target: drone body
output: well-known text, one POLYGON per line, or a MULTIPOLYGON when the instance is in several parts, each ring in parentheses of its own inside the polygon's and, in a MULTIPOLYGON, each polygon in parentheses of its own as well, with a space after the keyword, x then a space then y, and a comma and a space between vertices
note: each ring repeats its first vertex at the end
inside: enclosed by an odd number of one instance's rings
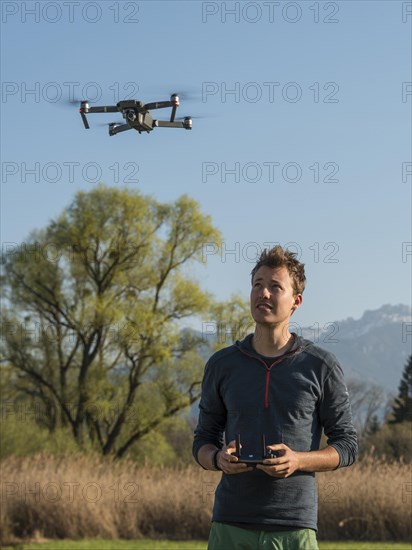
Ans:
POLYGON ((141 101, 135 100, 127 100, 121 101, 112 106, 102 106, 90 107, 88 101, 81 101, 81 103, 79 111, 86 129, 90 129, 86 114, 93 113, 109 113, 118 112, 122 113, 125 123, 109 123, 109 135, 112 136, 118 133, 132 129, 134 129, 140 133, 145 132, 149 133, 156 127, 185 128, 183 129, 192 130, 192 117, 185 117, 182 122, 175 120, 176 111, 179 105, 179 98, 177 94, 172 94, 169 101, 155 102, 146 104, 141 101), (150 110, 160 109, 172 107, 171 117, 169 121, 157 120, 152 117, 150 110))

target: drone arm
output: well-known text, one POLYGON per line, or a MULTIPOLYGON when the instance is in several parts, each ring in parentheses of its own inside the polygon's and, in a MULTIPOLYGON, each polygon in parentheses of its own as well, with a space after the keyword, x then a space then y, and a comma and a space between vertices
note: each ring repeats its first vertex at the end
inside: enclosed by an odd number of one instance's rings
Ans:
POLYGON ((183 122, 172 122, 168 121, 154 120, 153 122, 155 127, 162 127, 179 128, 183 128, 183 122))
POLYGON ((145 110, 151 110, 165 108, 173 107, 175 106, 175 102, 169 101, 163 101, 159 102, 147 103, 144 106, 145 110))
POLYGON ((86 112, 89 113, 111 113, 118 112, 119 110, 117 106, 97 106, 93 107, 89 107, 86 112))
POLYGON ((162 127, 177 128, 192 129, 192 128, 191 118, 189 123, 189 121, 175 122, 156 120, 153 121, 153 127, 162 127))
POLYGON ((170 122, 174 122, 175 120, 176 113, 177 109, 177 105, 174 105, 172 109, 170 120, 170 122))
POLYGON ((119 110, 117 106, 113 106, 89 107, 88 103, 84 101, 81 104, 79 111, 85 128, 88 129, 90 128, 86 115, 90 113, 99 113, 116 112, 119 110))
POLYGON ((80 112, 81 116, 85 129, 89 129, 90 127, 88 123, 87 118, 83 111, 81 109, 80 112))
POLYGON ((112 136, 118 133, 123 132, 129 130, 133 129, 132 128, 129 124, 123 124, 119 125, 111 124, 109 126, 109 135, 112 136))

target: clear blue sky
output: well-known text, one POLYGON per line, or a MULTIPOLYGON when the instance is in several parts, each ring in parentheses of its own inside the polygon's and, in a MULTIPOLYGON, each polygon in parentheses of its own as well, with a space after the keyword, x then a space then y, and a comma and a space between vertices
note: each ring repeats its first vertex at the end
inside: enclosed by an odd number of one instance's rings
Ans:
MULTIPOLYGON (((308 286, 294 322, 306 325, 359 316, 384 304, 411 303, 411 133, 412 77, 410 68, 412 2, 385 1, 301 2, 196 2, 154 1, 110 2, 2 2, 2 243, 21 243, 33 229, 43 227, 71 202, 77 190, 91 190, 97 177, 106 184, 139 189, 161 201, 172 201, 185 192, 196 199, 222 233, 227 252, 210 257, 207 267, 194 270, 202 285, 222 300, 236 292, 249 296, 249 275, 256 252, 269 243, 288 244, 299 252, 307 270, 308 286), (111 115, 89 115, 91 130, 84 130, 76 108, 62 106, 73 90, 76 98, 99 96, 95 104, 110 104, 127 96, 147 102, 168 99, 170 92, 188 89, 199 93, 197 103, 181 100, 180 115, 210 115, 194 121, 193 131, 158 129, 146 136, 133 131, 111 137, 101 123, 120 119, 111 115)), ((169 111, 159 112, 159 118, 167 118, 169 111)))

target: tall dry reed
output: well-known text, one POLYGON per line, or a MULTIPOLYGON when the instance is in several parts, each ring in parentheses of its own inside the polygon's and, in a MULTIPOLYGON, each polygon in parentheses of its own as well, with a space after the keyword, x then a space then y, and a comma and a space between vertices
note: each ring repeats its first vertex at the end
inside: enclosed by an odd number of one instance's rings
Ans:
POLYGON ((371 456, 367 456, 351 467, 317 475, 319 490, 319 530, 321 538, 325 540, 347 539, 373 541, 412 541, 412 474, 411 465, 400 462, 386 462, 384 458, 378 459, 371 456))
MULTIPOLYGON (((139 467, 127 460, 117 461, 81 455, 61 457, 39 455, 25 458, 7 458, 1 463, 2 491, 1 522, 1 538, 3 543, 39 536, 46 538, 114 538, 135 539, 143 537, 178 539, 195 539, 208 538, 214 491, 220 477, 219 473, 205 471, 195 466, 179 469, 139 467)), ((390 464, 368 458, 350 468, 318 475, 319 495, 319 538, 333 540, 348 538, 358 540, 411 540, 411 518, 412 484, 410 467, 402 463, 390 464)))

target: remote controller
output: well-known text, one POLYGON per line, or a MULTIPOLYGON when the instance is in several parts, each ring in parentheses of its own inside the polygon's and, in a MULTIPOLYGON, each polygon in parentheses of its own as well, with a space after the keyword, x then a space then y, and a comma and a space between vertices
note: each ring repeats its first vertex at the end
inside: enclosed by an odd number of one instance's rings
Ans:
POLYGON ((253 465, 262 464, 264 459, 272 458, 276 458, 280 457, 279 452, 267 449, 266 444, 265 434, 261 435, 261 453, 242 453, 240 437, 240 434, 236 434, 236 451, 234 454, 239 460, 239 462, 245 463, 249 465, 253 465))

